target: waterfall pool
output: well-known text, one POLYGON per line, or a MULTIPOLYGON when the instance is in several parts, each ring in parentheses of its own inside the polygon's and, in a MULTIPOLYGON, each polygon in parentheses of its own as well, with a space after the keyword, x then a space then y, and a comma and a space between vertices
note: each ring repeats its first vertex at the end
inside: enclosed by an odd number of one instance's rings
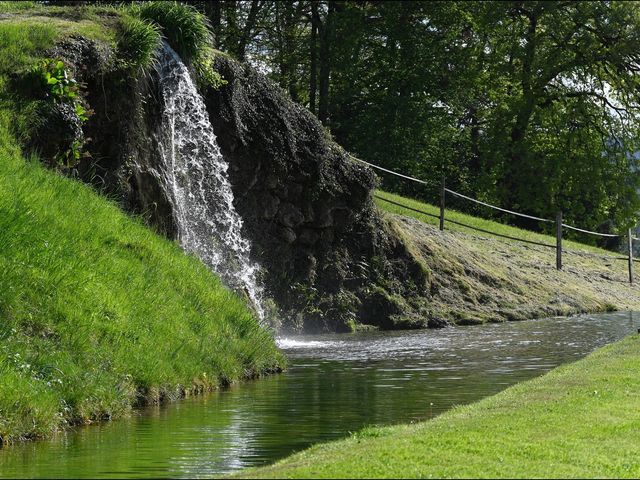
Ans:
POLYGON ((0 450, 0 478, 96 477, 101 478, 142 477, 186 478, 218 476, 244 468, 269 463, 316 443, 343 437, 368 425, 404 423, 428 419, 456 405, 469 403, 498 392, 513 384, 542 374, 560 364, 577 360, 596 348, 619 339, 640 329, 640 313, 611 313, 437 330, 292 337, 277 340, 291 361, 287 373, 233 387, 206 396, 188 399, 170 405, 139 410, 129 419, 71 430, 51 440, 16 445, 0 450))

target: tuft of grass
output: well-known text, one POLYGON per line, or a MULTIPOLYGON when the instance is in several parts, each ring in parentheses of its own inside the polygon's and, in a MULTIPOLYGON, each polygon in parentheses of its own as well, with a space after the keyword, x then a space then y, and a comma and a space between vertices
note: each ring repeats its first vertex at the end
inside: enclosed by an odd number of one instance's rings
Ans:
POLYGON ((271 466, 241 473, 242 478, 639 478, 640 462, 637 455, 640 442, 640 412, 638 405, 640 350, 640 335, 634 335, 622 341, 603 348, 576 363, 562 366, 539 378, 516 385, 498 394, 471 405, 455 408, 432 420, 412 425, 368 429, 345 440, 315 446, 271 466))
POLYGON ((213 59, 215 52, 211 45, 211 34, 207 17, 203 15, 190 5, 176 2, 162 1, 151 1, 133 5, 126 10, 131 14, 146 21, 159 25, 163 34, 171 46, 180 56, 183 60, 193 65, 198 85, 202 88, 210 88, 217 89, 226 82, 212 66, 213 59))
POLYGON ((37 5, 36 1, 0 1, 0 13, 14 13, 34 9, 37 5))
POLYGON ((168 1, 149 1, 133 5, 130 9, 132 14, 142 19, 155 23, 160 26, 169 43, 184 60, 189 61, 195 60, 205 55, 211 44, 209 26, 207 18, 190 5, 168 1))
POLYGON ((155 23, 140 18, 124 15, 121 19, 117 35, 117 54, 119 59, 125 63, 126 67, 136 71, 144 71, 153 65, 156 59, 162 38, 160 27, 155 23))
POLYGON ((282 361, 270 333, 261 327, 244 302, 229 290, 195 258, 185 255, 177 244, 161 238, 84 185, 44 169, 35 158, 25 162, 9 132, 7 110, 0 111, 0 443, 47 435, 70 424, 84 423, 126 415, 135 404, 173 399, 195 392, 203 391, 279 368, 282 361))

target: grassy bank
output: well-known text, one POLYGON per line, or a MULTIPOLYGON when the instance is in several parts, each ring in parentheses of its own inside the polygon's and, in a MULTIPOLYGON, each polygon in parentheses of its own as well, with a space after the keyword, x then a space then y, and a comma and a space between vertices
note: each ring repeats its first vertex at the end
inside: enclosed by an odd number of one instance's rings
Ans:
POLYGON ((640 412, 638 408, 640 385, 640 335, 634 335, 616 344, 608 346, 575 363, 560 367, 542 377, 515 386, 497 395, 468 406, 456 408, 430 421, 414 425, 366 429, 345 440, 317 446, 282 461, 273 466, 242 473, 243 477, 302 478, 403 478, 460 477, 483 478, 562 478, 577 477, 600 478, 637 478, 640 474, 638 447, 640 443, 640 412))
MULTIPOLYGON (((499 234, 555 246, 556 242, 555 236, 522 229, 494 221, 462 213, 454 210, 448 209, 445 214, 446 219, 466 224, 476 228, 487 230, 499 234)), ((412 217, 430 225, 439 226, 439 219, 400 207, 380 199, 387 199, 430 214, 439 216, 440 212, 439 206, 429 204, 383 191, 377 191, 376 195, 381 198, 375 199, 378 206, 388 212, 412 217)), ((611 255, 611 252, 589 245, 575 241, 566 240, 562 243, 564 248, 611 255)), ((474 230, 455 224, 447 222, 445 226, 447 230, 476 234, 474 230)))
MULTIPOLYGON (((562 271, 556 271, 555 249, 508 240, 449 224, 444 232, 439 231, 436 219, 377 200, 379 207, 385 211, 390 222, 394 224, 399 235, 403 236, 413 255, 420 260, 431 274, 429 306, 430 316, 458 324, 468 324, 558 316, 615 310, 640 310, 640 276, 634 286, 628 283, 627 261, 612 259, 619 254, 573 242, 565 242, 564 267, 562 271)), ((487 230, 553 245, 556 239, 453 211, 446 211, 449 218, 487 230)), ((387 193, 376 192, 380 196, 435 214, 440 212, 433 206, 387 193)))
POLYGON ((261 328, 244 303, 225 288, 197 259, 185 255, 175 243, 162 239, 85 186, 44 169, 36 161, 25 161, 14 147, 4 124, 0 130, 0 439, 8 440, 49 434, 67 424, 116 417, 127 413, 136 403, 177 397, 192 390, 201 390, 260 374, 279 365, 279 357, 270 334, 261 328))
POLYGON ((113 418, 128 414, 133 405, 171 399, 261 374, 280 367, 281 358, 268 331, 261 328, 244 302, 225 288, 199 261, 184 254, 176 244, 161 238, 84 185, 43 168, 37 159, 24 159, 16 141, 28 111, 6 87, 17 72, 27 71, 43 58, 45 50, 66 36, 79 34, 112 44, 116 41, 114 26, 121 14, 112 9, 86 8, 46 9, 49 17, 41 17, 45 7, 0 3, 0 103, 0 444, 23 438, 45 436, 68 425, 113 418))

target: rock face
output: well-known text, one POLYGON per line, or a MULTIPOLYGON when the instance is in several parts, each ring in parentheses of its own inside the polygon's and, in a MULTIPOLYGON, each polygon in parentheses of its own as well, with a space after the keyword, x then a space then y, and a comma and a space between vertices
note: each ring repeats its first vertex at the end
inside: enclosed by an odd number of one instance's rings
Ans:
MULTIPOLYGON (((362 324, 388 329, 427 327, 427 296, 430 289, 430 271, 413 253, 392 221, 381 217, 370 197, 377 180, 371 171, 349 159, 347 154, 333 142, 314 116, 291 100, 263 76, 250 68, 220 55, 216 58, 215 67, 228 83, 217 90, 202 92, 221 151, 228 162, 236 209, 242 217, 246 236, 252 243, 252 256, 262 267, 263 282, 281 330, 314 332, 351 330, 362 324)), ((161 233, 171 238, 175 236, 171 208, 154 173, 157 164, 155 138, 159 113, 157 82, 152 74, 134 80, 116 68, 108 67, 108 54, 97 55, 98 45, 79 39, 57 47, 58 54, 75 67, 75 73, 86 86, 83 96, 94 113, 83 128, 91 156, 80 164, 76 173, 110 195, 118 197, 125 209, 141 215, 161 233), (90 61, 99 64, 84 68, 90 61)))
POLYGON ((350 159, 346 153, 332 141, 316 118, 307 110, 291 101, 281 90, 251 68, 219 55, 214 66, 228 83, 219 89, 205 92, 206 105, 223 154, 229 163, 237 209, 245 223, 246 232, 253 244, 253 254, 266 271, 264 280, 268 290, 285 314, 286 327, 307 330, 346 330, 351 322, 376 325, 385 328, 423 324, 417 315, 412 317, 407 302, 402 298, 418 295, 428 289, 428 271, 413 258, 401 239, 378 213, 370 197, 377 180, 370 170, 350 159))

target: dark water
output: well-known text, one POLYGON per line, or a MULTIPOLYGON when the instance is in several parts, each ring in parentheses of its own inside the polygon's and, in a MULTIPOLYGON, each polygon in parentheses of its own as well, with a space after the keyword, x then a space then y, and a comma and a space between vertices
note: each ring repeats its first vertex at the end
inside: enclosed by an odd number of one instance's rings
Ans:
POLYGON ((495 393, 517 382, 537 376, 560 364, 578 359, 598 347, 626 336, 640 328, 640 314, 616 313, 609 314, 446 329, 437 331, 296 337, 279 341, 290 359, 288 373, 234 387, 208 396, 137 412, 132 418, 103 425, 81 428, 50 441, 41 441, 0 450, 0 477, 212 477, 243 468, 268 463, 315 443, 343 437, 367 425, 399 423, 427 419, 457 404, 465 404, 495 393))

